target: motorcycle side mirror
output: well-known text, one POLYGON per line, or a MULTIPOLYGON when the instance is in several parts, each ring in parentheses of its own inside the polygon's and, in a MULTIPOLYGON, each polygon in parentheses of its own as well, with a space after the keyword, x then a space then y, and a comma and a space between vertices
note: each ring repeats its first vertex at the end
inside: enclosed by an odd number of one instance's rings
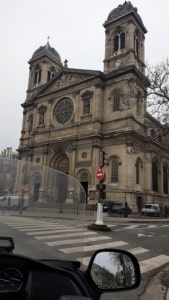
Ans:
POLYGON ((13 238, 11 237, 0 237, 0 253, 12 253, 15 247, 13 238))
POLYGON ((87 270, 87 274, 89 277, 89 279, 97 289, 101 292, 105 292, 134 289, 138 287, 140 283, 140 268, 137 260, 135 256, 128 252, 123 250, 113 249, 103 249, 95 252, 91 259, 87 270))

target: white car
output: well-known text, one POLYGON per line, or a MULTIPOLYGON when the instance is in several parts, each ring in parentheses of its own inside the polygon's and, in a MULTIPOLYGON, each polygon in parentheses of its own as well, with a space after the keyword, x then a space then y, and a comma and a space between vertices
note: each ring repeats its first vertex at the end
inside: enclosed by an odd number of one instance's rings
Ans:
POLYGON ((159 204, 153 204, 149 203, 151 204, 145 204, 144 208, 142 208, 141 213, 142 215, 153 216, 159 217, 160 215, 160 208, 159 204))

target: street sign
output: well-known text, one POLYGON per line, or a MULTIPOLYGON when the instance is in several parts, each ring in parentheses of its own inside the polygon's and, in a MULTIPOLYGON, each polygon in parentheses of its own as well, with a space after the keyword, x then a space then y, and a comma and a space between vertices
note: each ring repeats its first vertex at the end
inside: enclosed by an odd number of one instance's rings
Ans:
POLYGON ((103 180, 104 176, 104 171, 101 169, 99 169, 96 173, 96 178, 99 180, 103 180))

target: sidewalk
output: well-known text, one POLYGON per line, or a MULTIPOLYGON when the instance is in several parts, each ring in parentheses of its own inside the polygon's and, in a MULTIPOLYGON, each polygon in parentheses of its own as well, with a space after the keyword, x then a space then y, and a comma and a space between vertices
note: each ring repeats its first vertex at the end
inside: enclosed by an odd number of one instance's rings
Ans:
MULTIPOLYGON (((95 224, 97 216, 96 215, 96 211, 86 211, 85 213, 80 211, 77 213, 76 211, 74 212, 69 213, 69 211, 61 213, 51 211, 44 210, 46 211, 31 211, 25 210, 20 214, 19 215, 19 211, 10 211, 4 210, 4 212, 0 210, 0 215, 7 215, 20 216, 40 218, 51 218, 66 219, 70 219, 88 221, 95 224)), ((132 214, 134 215, 128 215, 128 217, 124 217, 123 215, 119 215, 109 216, 108 213, 103 213, 103 221, 107 226, 111 223, 116 222, 120 223, 120 222, 124 223, 135 222, 139 223, 154 222, 169 222, 169 218, 152 217, 148 217, 132 214)))

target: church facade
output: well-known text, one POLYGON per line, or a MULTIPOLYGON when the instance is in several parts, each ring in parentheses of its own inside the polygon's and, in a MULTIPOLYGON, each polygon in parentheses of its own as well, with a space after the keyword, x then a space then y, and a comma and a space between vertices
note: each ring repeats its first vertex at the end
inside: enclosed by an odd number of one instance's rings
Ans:
MULTIPOLYGON (((105 31, 105 47, 104 70, 100 71, 68 68, 67 61, 62 63, 59 53, 48 43, 35 51, 29 61, 29 79, 26 100, 22 105, 23 109, 23 120, 20 143, 18 150, 20 159, 30 161, 51 167, 59 170, 74 177, 81 182, 86 192, 88 202, 93 203, 97 201, 98 195, 96 189, 99 151, 104 151, 106 155, 106 162, 104 169, 106 176, 106 201, 126 201, 139 212, 144 203, 159 203, 163 205, 168 203, 168 187, 169 157, 165 132, 165 127, 146 112, 146 92, 148 81, 145 75, 144 43, 147 30, 137 10, 130 1, 126 1, 111 11, 104 25, 105 31)), ((42 188, 40 175, 37 180, 39 180, 38 189, 42 188)))

